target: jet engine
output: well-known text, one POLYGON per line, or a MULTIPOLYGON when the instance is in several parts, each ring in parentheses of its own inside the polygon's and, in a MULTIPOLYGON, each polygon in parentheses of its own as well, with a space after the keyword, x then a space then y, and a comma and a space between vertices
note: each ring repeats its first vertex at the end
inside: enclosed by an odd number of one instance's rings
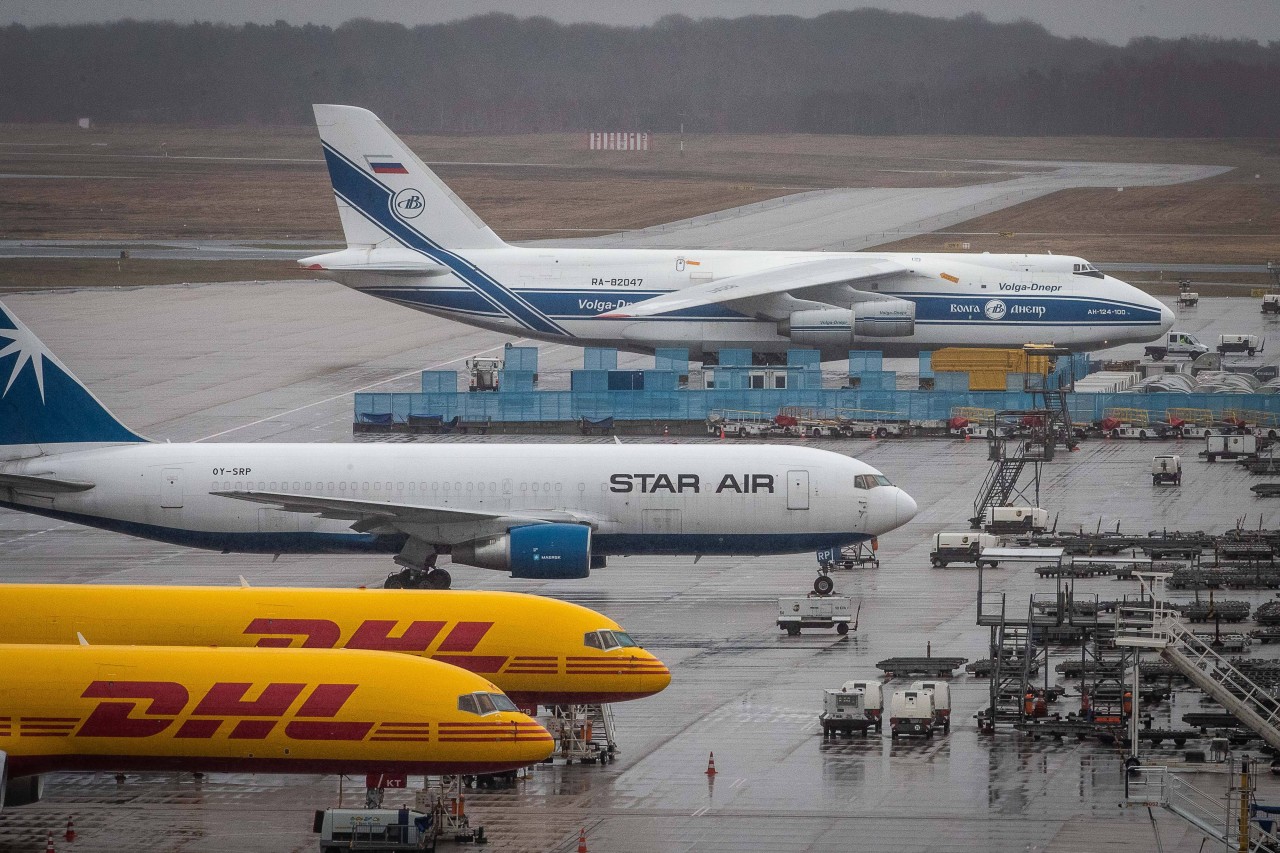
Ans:
POLYGON ((915 304, 907 300, 891 299, 856 303, 851 309, 836 308, 803 310, 790 313, 789 318, 779 323, 779 333, 790 338, 795 344, 823 349, 851 346, 857 341, 870 338, 905 337, 914 334, 915 304))
POLYGON ((510 572, 512 577, 526 579, 576 579, 588 577, 591 563, 590 544, 590 527, 579 524, 553 523, 515 527, 500 536, 453 545, 451 555, 453 562, 510 572))
POLYGON ((22 777, 17 779, 9 779, 7 754, 0 750, 0 811, 7 807, 27 805, 37 802, 42 798, 44 777, 39 775, 22 777))

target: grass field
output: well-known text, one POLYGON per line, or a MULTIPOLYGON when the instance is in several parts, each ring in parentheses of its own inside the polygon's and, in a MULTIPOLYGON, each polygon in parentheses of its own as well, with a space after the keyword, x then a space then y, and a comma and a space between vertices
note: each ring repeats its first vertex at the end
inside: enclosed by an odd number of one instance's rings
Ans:
MULTIPOLYGON (((1078 253, 1095 261, 1256 263, 1280 257, 1280 143, 1273 140, 1163 140, 1072 138, 866 137, 789 135, 687 136, 683 155, 675 137, 660 136, 645 154, 588 151, 582 134, 506 137, 407 137, 408 142, 502 237, 521 240, 635 229, 814 188, 954 186, 1014 176, 1037 167, 982 161, 1080 160, 1232 165, 1233 171, 1207 181, 1168 187, 1068 190, 883 248, 940 251, 949 240, 968 240, 974 251, 1078 253)), ((61 125, 0 125, 0 237, 11 239, 157 239, 340 240, 340 229, 313 127, 211 129, 127 126, 88 131, 61 125)), ((123 273, 113 262, 41 262, 0 260, 0 286, 118 283, 123 273)), ((131 283, 295 276, 289 264, 239 262, 223 264, 130 261, 131 283)))

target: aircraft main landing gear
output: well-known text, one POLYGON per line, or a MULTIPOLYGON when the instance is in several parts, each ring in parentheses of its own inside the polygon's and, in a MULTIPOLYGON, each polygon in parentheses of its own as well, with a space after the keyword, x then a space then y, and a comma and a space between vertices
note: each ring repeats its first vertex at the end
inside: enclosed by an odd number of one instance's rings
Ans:
POLYGON ((431 568, 427 567, 419 568, 413 567, 389 574, 384 584, 385 589, 429 589, 444 590, 451 588, 451 575, 447 570, 439 568, 431 568))

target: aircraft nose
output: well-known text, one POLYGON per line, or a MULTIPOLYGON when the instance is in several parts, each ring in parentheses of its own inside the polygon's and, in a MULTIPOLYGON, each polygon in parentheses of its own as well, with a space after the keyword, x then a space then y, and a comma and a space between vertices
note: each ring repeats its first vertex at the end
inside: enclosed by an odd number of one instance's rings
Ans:
POLYGON ((1166 305, 1160 302, 1160 329, 1162 334, 1168 332, 1172 327, 1176 319, 1174 312, 1166 305))
POLYGON ((895 528, 905 524, 911 520, 916 515, 918 508, 916 501, 902 489, 898 487, 897 492, 898 492, 895 503, 894 524, 895 528))

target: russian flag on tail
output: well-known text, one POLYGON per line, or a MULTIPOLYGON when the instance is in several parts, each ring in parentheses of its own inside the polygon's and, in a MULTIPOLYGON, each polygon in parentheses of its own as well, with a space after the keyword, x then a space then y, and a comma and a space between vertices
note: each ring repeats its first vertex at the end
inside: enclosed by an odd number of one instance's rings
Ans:
POLYGON ((365 159, 374 174, 408 174, 408 171, 401 162, 395 161, 389 157, 384 155, 366 155, 365 159))

